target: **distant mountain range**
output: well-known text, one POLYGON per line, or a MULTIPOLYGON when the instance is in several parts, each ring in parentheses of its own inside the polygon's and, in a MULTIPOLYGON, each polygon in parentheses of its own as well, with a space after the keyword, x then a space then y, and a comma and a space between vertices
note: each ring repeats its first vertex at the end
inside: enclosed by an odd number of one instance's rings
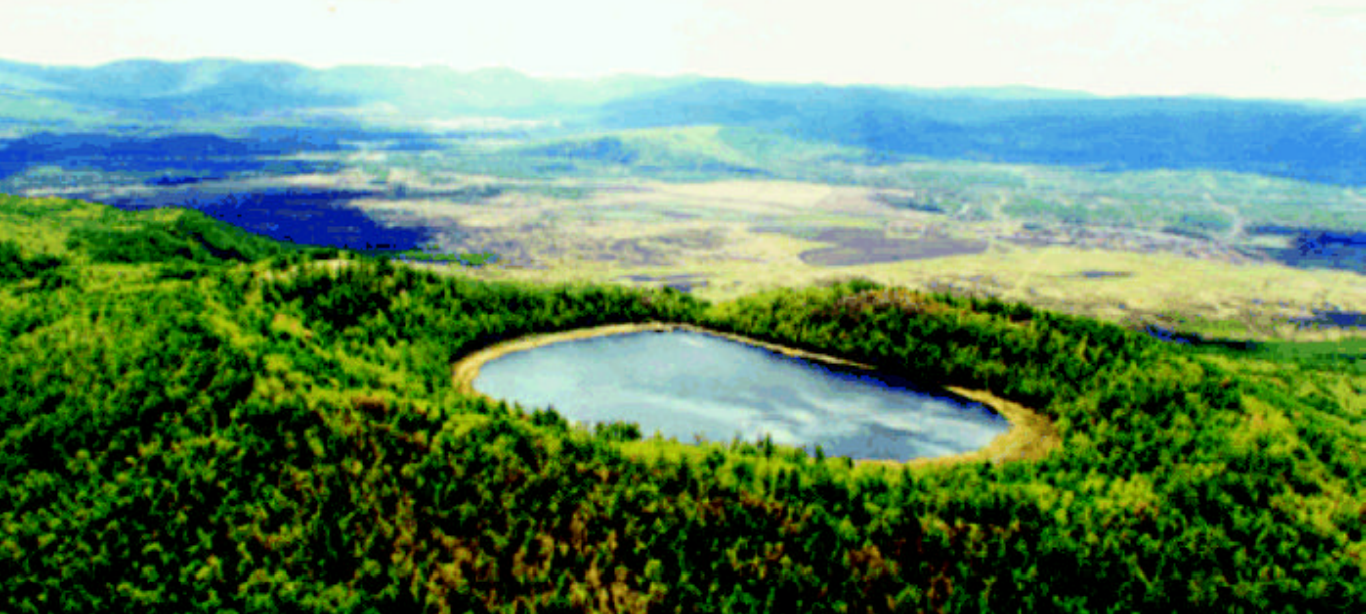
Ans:
POLYGON ((553 118, 584 131, 676 126, 713 125, 760 129, 798 139, 864 148, 886 160, 921 157, 1083 166, 1106 170, 1200 168, 1255 173, 1339 184, 1366 185, 1366 104, 1221 99, 1205 97, 1149 98, 1106 98, 1084 93, 1022 87, 931 89, 893 87, 772 84, 697 77, 620 76, 597 80, 538 79, 504 68, 460 73, 449 68, 349 67, 314 69, 294 64, 207 60, 173 63, 136 59, 87 68, 37 65, 0 61, 0 124, 79 116, 111 122, 161 122, 178 119, 231 118, 261 122, 328 111, 352 110, 352 116, 553 118))
POLYGON ((1366 108, 1360 105, 1234 100, 1210 98, 1102 98, 1083 95, 1021 96, 983 95, 974 91, 926 92, 873 87, 778 86, 737 82, 707 81, 611 102, 601 108, 597 119, 607 126, 629 128, 699 124, 739 125, 781 132, 791 137, 861 147, 876 152, 916 156, 1018 163, 1057 164, 1112 170, 1204 168, 1282 176, 1328 183, 1366 184, 1366 108))
POLYGON ((315 69, 289 63, 207 59, 182 62, 127 60, 94 67, 41 66, 0 60, 0 96, 40 97, 93 112, 129 119, 159 120, 213 116, 271 116, 299 110, 372 108, 425 117, 438 117, 498 113, 525 116, 583 107, 697 81, 688 77, 673 78, 620 76, 599 80, 536 79, 509 69, 487 69, 464 73, 442 67, 421 68, 360 66, 315 69))

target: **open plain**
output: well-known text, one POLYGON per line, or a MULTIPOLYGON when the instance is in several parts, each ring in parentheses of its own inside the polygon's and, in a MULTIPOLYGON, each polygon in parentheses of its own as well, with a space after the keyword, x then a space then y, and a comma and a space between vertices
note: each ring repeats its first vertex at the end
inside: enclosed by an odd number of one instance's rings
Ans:
MULTIPOLYGON (((582 281, 677 287, 709 300, 724 300, 764 289, 863 277, 887 284, 999 297, 1137 327, 1157 325, 1221 336, 1308 341, 1366 337, 1366 328, 1303 325, 1319 312, 1366 304, 1366 288, 1355 271, 1291 266, 1248 247, 1266 237, 1190 238, 1141 228, 1046 225, 1012 217, 967 220, 890 205, 887 190, 787 181, 739 180, 678 184, 645 180, 613 183, 561 180, 539 184, 530 181, 487 198, 470 201, 391 197, 356 200, 355 205, 389 224, 429 231, 439 252, 495 252, 500 262, 474 270, 453 264, 415 265, 478 278, 549 282, 582 281), (572 193, 573 198, 556 197, 550 188, 572 193)), ((490 185, 488 177, 453 178, 447 189, 463 190, 490 185)))

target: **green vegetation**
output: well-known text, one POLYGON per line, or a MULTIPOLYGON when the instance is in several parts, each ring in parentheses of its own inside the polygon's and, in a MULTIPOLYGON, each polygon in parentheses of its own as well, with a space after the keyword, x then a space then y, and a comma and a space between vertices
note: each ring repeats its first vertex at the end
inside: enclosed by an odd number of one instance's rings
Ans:
POLYGON ((1294 363, 1303 368, 1330 371, 1354 372, 1359 375, 1366 375, 1366 339, 1349 338, 1331 341, 1269 341, 1252 344, 1244 349, 1234 349, 1217 347, 1211 348, 1207 345, 1200 350, 1280 363, 1294 363))
POLYGON ((1361 197, 1354 188, 1242 173, 1205 170, 1148 170, 1108 172, 1079 168, 879 156, 867 149, 801 140, 745 128, 700 126, 623 131, 513 143, 468 143, 451 148, 443 158, 409 157, 402 162, 427 171, 441 169, 522 179, 647 177, 675 181, 706 181, 756 177, 911 190, 918 206, 940 211, 962 221, 1011 220, 1034 223, 1139 228, 1202 236, 1269 226, 1366 230, 1361 197))
POLYGON ((115 263, 148 263, 179 260, 201 263, 216 263, 226 261, 250 262, 285 250, 275 244, 251 240, 245 231, 215 223, 200 215, 185 214, 170 222, 162 223, 150 222, 135 228, 110 230, 91 228, 79 228, 72 230, 68 238, 68 248, 85 252, 93 261, 115 263))
POLYGON ((0 606, 6 612, 169 611, 372 612, 1166 611, 1349 612, 1366 600, 1365 376, 1314 365, 1168 345, 1111 325, 991 300, 914 293, 861 281, 770 292, 712 306, 672 290, 486 283, 420 272, 391 262, 330 251, 285 249, 184 211, 119 212, 75 201, 0 198, 0 267, 13 279, 0 284, 0 606), (640 437, 630 425, 575 429, 553 411, 490 402, 455 391, 449 365, 474 350, 528 333, 643 321, 685 322, 868 363, 920 380, 983 389, 1030 406, 1054 420, 1065 446, 1042 461, 897 469, 815 457, 765 441, 695 446, 640 437), (33 279, 47 270, 69 270, 80 284, 38 288, 33 279))
POLYGON ((63 264, 63 260, 59 257, 47 254, 41 254, 31 257, 25 257, 18 244, 11 241, 0 241, 0 282, 28 279, 44 275, 63 264))
POLYGON ((803 141, 744 128, 725 128, 717 125, 608 132, 496 144, 470 143, 454 147, 443 160, 413 157, 407 160, 422 169, 445 168, 473 174, 488 174, 521 179, 544 179, 568 177, 597 178, 647 177, 671 181, 706 181, 731 178, 778 177, 811 177, 821 164, 833 160, 864 161, 869 155, 858 149, 803 141))
POLYGON ((1072 168, 943 161, 912 161, 873 167, 850 167, 842 174, 836 166, 826 173, 832 181, 847 173, 864 185, 913 190, 959 207, 941 206, 964 217, 982 219, 1010 219, 1038 223, 1167 229, 1202 234, 1223 233, 1240 224, 1247 233, 1260 226, 1315 227, 1366 230, 1366 217, 1355 189, 1248 174, 1199 170, 1104 172, 1072 168))
POLYGON ((371 251, 368 255, 394 258, 407 261, 432 262, 452 262, 469 267, 480 267, 497 261, 497 254, 490 252, 466 253, 450 253, 430 252, 419 249, 414 249, 397 252, 378 250, 371 251))
MULTIPOLYGON (((109 121, 109 114, 96 112, 67 103, 53 100, 31 94, 12 91, 2 91, 0 95, 0 116, 16 123, 21 122, 43 123, 50 127, 57 125, 75 128, 84 128, 100 125, 109 121)), ((0 81, 6 80, 4 76, 0 76, 0 81)))

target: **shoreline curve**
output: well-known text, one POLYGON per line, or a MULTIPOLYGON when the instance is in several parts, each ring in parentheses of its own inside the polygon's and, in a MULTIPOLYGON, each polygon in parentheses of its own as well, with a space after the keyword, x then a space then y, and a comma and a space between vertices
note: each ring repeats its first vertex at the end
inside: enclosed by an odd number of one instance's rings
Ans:
MULTIPOLYGON (((853 459, 856 465, 902 466, 906 467, 945 466, 987 460, 995 464, 1023 460, 1036 460, 1061 447, 1061 441, 1052 422, 1034 410, 984 391, 944 385, 941 389, 959 397, 987 406, 1010 422, 1010 428, 979 449, 957 454, 901 460, 879 459, 853 459)), ((789 356, 826 364, 872 370, 876 367, 825 354, 810 352, 687 324, 651 322, 600 326, 553 333, 535 334, 497 343, 463 357, 453 365, 453 384, 459 392, 493 399, 474 389, 473 384, 483 364, 506 355, 556 343, 611 335, 651 332, 689 331, 726 339, 765 349, 789 356)))

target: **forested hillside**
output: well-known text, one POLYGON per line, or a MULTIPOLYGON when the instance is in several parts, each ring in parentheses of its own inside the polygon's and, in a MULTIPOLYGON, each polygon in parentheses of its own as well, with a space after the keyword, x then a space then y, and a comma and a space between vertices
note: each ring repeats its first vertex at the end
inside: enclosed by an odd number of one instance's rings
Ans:
POLYGON ((8 612, 453 612, 1144 611, 1347 612, 1366 604, 1365 378, 1330 364, 1279 362, 1168 345, 1114 326, 991 300, 924 294, 853 281, 708 304, 671 290, 485 283, 413 270, 386 260, 278 244, 180 209, 129 213, 71 200, 0 198, 0 610, 8 612), (458 393, 450 365, 470 352, 516 336, 603 324, 648 321, 681 322, 871 363, 918 381, 983 389, 1034 408, 1054 420, 1064 446, 1043 460, 909 468, 862 465, 758 441, 700 444, 633 440, 630 428, 577 429, 552 411, 509 406, 458 393))

